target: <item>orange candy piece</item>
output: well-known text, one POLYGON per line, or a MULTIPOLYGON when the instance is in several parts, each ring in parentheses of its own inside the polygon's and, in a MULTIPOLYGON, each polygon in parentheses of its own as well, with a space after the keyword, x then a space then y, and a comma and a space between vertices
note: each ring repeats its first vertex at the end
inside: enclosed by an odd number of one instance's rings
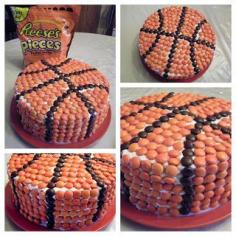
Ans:
POLYGON ((164 169, 162 165, 158 163, 154 163, 152 166, 152 173, 155 175, 161 175, 162 174, 164 169))
POLYGON ((64 195, 65 199, 68 200, 72 200, 73 198, 73 191, 69 191, 69 190, 65 192, 64 195))
POLYGON ((165 169, 166 174, 171 177, 173 177, 177 175, 178 173, 179 172, 177 167, 173 165, 168 165, 165 169))
POLYGON ((60 200, 64 200, 65 192, 63 191, 56 191, 56 199, 60 200))

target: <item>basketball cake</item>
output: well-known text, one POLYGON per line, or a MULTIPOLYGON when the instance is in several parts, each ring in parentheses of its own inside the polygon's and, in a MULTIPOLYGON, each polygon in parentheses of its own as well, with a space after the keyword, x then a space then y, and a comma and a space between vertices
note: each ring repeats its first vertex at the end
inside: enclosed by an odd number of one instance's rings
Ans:
POLYGON ((83 62, 68 58, 64 59, 50 58, 51 59, 38 61, 27 66, 19 75, 16 81, 15 88, 15 97, 17 109, 20 116, 23 128, 35 137, 46 142, 61 144, 70 143, 75 143, 90 137, 94 134, 103 123, 108 114, 109 108, 109 84, 105 76, 96 69, 83 62))
POLYGON ((131 101, 124 104, 121 108, 121 153, 122 191, 130 203, 134 205, 137 209, 162 216, 177 216, 198 214, 215 209, 219 206, 229 202, 231 197, 231 103, 222 99, 187 93, 174 93, 161 93, 143 97, 135 101, 131 101))
POLYGON ((216 36, 211 26, 203 15, 195 9, 179 6, 172 6, 170 7, 162 8, 150 15, 145 21, 143 26, 140 30, 138 48, 143 62, 150 72, 152 72, 159 80, 167 82, 190 82, 200 77, 208 68, 214 56, 215 44, 216 36))
POLYGON ((76 230, 83 229, 99 221, 111 208, 114 203, 115 195, 115 160, 113 156, 109 154, 13 154, 8 164, 8 173, 15 206, 22 216, 35 223, 46 227, 50 229, 65 230, 76 230))

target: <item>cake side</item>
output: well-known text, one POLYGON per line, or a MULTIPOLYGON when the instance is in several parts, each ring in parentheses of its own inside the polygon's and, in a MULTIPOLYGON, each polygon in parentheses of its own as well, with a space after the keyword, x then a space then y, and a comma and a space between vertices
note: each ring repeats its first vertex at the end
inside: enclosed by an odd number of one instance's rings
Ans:
POLYGON ((231 106, 230 102, 221 99, 194 94, 168 93, 162 93, 144 97, 124 104, 121 108, 121 155, 122 189, 128 200, 139 209, 159 215, 169 215, 173 216, 197 214, 210 210, 226 202, 230 201, 231 195, 231 114, 230 112, 231 106))
POLYGON ((64 60, 51 58, 47 61, 41 61, 28 65, 19 75, 16 81, 15 88, 15 97, 17 104, 17 109, 20 115, 23 128, 29 132, 34 136, 39 138, 44 141, 55 143, 71 143, 80 141, 89 137, 96 132, 107 116, 109 108, 109 84, 104 75, 94 68, 85 63, 71 59, 64 60))
POLYGON ((21 214, 30 221, 46 227, 50 229, 69 230, 73 230, 82 228, 92 224, 102 218, 113 204, 115 196, 115 161, 113 155, 103 154, 13 154, 8 164, 8 174, 14 199, 14 203, 21 214))

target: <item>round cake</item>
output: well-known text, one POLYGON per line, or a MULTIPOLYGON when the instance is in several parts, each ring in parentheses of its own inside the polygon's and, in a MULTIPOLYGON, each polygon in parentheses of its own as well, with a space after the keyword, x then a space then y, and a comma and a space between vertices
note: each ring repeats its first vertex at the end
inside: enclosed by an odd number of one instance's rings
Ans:
POLYGON ((70 58, 64 59, 51 58, 46 61, 42 60, 29 65, 20 73, 16 81, 15 88, 15 97, 17 105, 17 109, 21 118, 22 127, 35 137, 43 141, 62 144, 67 143, 75 143, 88 138, 95 133, 104 121, 107 116, 109 109, 109 84, 105 76, 96 69, 85 63, 70 58))
POLYGON ((143 62, 150 72, 152 72, 159 79, 166 82, 190 82, 200 77, 208 68, 214 56, 215 44, 215 34, 211 26, 200 12, 193 8, 178 6, 173 6, 160 9, 149 16, 145 21, 143 26, 140 30, 138 49, 143 62))
POLYGON ((33 222, 51 229, 64 230, 76 230, 93 224, 104 216, 114 203, 115 197, 115 160, 113 156, 109 154, 13 154, 8 164, 8 174, 12 191, 15 206, 24 217, 33 222))
POLYGON ((231 103, 223 99, 187 93, 174 93, 161 93, 143 97, 135 101, 131 101, 124 104, 121 108, 121 156, 122 186, 123 192, 129 201, 137 208, 144 211, 151 212, 157 215, 176 216, 197 214, 212 210, 225 203, 230 202, 231 196, 231 103))

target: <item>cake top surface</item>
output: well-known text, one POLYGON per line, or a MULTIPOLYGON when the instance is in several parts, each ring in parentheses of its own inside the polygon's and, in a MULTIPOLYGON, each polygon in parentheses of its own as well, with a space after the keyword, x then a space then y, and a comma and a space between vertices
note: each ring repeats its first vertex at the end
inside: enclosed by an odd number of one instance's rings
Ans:
POLYGON ((45 87, 49 87, 48 93, 53 87, 63 87, 62 83, 65 78, 69 78, 72 85, 76 88, 84 86, 84 89, 89 88, 93 85, 93 86, 100 85, 106 87, 106 89, 109 89, 109 85, 108 81, 104 75, 95 68, 81 61, 69 58, 65 59, 57 58, 50 58, 47 60, 41 60, 34 63, 28 65, 24 69, 18 76, 15 87, 16 95, 21 95, 22 91, 24 96, 26 94, 36 92, 41 89, 45 87), (90 85, 90 87, 87 86, 90 85))
POLYGON ((209 97, 197 94, 185 93, 167 93, 161 93, 143 97, 134 101, 127 102, 121 106, 121 149, 135 152, 139 157, 144 155, 150 160, 155 159, 158 153, 164 153, 163 158, 167 157, 170 146, 179 151, 184 148, 184 139, 186 138, 193 142, 196 138, 200 141, 207 139, 206 133, 211 133, 222 138, 222 142, 227 143, 230 141, 229 133, 231 135, 231 121, 230 114, 231 103, 223 99, 213 97, 209 97))
POLYGON ((204 72, 210 64, 213 58, 215 47, 215 34, 211 26, 203 15, 198 10, 187 7, 177 6, 171 6, 159 10, 150 15, 145 21, 143 26, 140 31, 139 38, 139 52, 145 65, 153 72, 163 79, 168 81, 179 80, 190 80, 204 72))
POLYGON ((56 197, 60 198, 66 195, 73 197, 79 196, 86 198, 90 196, 97 196, 99 187, 98 182, 100 182, 106 186, 114 184, 115 178, 115 160, 113 156, 109 154, 32 154, 13 154, 8 163, 8 176, 16 179, 18 184, 26 184, 30 185, 32 189, 45 191, 49 189, 54 189, 56 193, 56 197))

